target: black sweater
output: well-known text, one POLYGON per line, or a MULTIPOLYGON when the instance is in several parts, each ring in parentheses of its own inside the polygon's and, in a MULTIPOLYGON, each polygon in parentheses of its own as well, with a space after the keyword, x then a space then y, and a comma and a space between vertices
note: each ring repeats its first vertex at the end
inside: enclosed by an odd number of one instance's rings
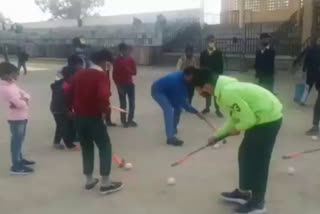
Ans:
POLYGON ((223 58, 222 52, 220 50, 216 50, 210 55, 208 51, 209 50, 206 50, 202 52, 200 56, 200 67, 209 69, 212 72, 216 74, 222 74, 224 69, 223 58))
POLYGON ((261 50, 257 50, 256 53, 255 65, 256 73, 256 77, 259 78, 268 77, 272 77, 274 76, 275 68, 275 56, 276 54, 274 49, 273 48, 269 48, 264 50, 263 54, 261 50))
POLYGON ((58 80, 51 84, 52 96, 51 100, 50 109, 53 114, 64 114, 68 112, 68 106, 67 108, 65 93, 63 88, 64 80, 58 80))

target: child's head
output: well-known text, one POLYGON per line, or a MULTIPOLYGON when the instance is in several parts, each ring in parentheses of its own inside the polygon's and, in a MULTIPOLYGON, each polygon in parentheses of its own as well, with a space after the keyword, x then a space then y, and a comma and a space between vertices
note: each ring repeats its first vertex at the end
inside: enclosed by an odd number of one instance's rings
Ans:
POLYGON ((194 53, 194 49, 192 45, 188 45, 185 49, 185 54, 187 58, 192 58, 194 53))
POLYGON ((109 70, 108 69, 109 64, 112 63, 113 59, 112 54, 109 50, 105 49, 103 49, 101 50, 96 52, 92 54, 91 59, 92 62, 100 67, 105 71, 109 70))
POLYGON ((271 40, 271 35, 267 33, 262 33, 260 36, 261 45, 265 47, 269 45, 271 40))
POLYGON ((68 66, 70 66, 78 68, 83 68, 83 61, 81 57, 75 54, 73 55, 71 55, 68 59, 68 66))
POLYGON ((124 56, 125 57, 129 55, 130 53, 130 46, 128 46, 128 45, 124 43, 120 43, 119 46, 118 45, 120 55, 124 56))
POLYGON ((206 40, 207 46, 209 50, 214 50, 216 46, 216 40, 214 35, 209 35, 206 40))
POLYGON ((6 62, 2 62, 1 64, 0 62, 0 79, 4 80, 5 81, 11 82, 18 79, 19 73, 18 68, 14 65, 10 63, 6 62))
POLYGON ((184 79, 187 83, 191 83, 193 80, 194 74, 196 73, 197 69, 193 67, 186 67, 188 68, 184 69, 183 74, 184 72, 184 79))
POLYGON ((61 74, 62 72, 63 79, 68 82, 69 82, 72 77, 76 72, 77 70, 77 68, 73 66, 67 66, 63 68, 61 74))

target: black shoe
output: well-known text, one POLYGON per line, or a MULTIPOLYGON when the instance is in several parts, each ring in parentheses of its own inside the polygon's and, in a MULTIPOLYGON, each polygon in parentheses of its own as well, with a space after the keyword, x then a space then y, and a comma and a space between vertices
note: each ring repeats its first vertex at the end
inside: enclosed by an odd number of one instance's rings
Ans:
POLYGON ((237 189, 232 192, 227 192, 221 193, 222 199, 226 201, 231 202, 237 203, 242 205, 247 203, 251 198, 251 194, 248 192, 244 193, 239 191, 241 190, 237 189))
POLYGON ((168 145, 179 146, 181 146, 185 143, 183 141, 178 139, 175 137, 174 138, 168 139, 167 142, 168 145))
POLYGON ((123 188, 123 183, 121 182, 111 182, 113 183, 109 186, 105 186, 107 187, 101 186, 100 189, 100 193, 103 194, 109 194, 119 191, 123 188))
POLYGON ((315 136, 319 135, 319 127, 315 126, 314 125, 311 129, 306 132, 306 135, 309 136, 315 136))
POLYGON ((264 205, 264 202, 260 202, 250 201, 249 202, 245 204, 240 206, 236 209, 235 210, 235 214, 264 214, 266 213, 266 209, 264 205))
POLYGON ((87 183, 85 186, 86 191, 87 190, 90 190, 94 188, 99 182, 99 179, 95 178, 91 183, 87 183))
POLYGON ((210 109, 209 108, 205 108, 201 113, 203 114, 207 114, 210 113, 210 109))
POLYGON ((13 175, 26 175, 34 173, 34 170, 28 167, 22 165, 18 167, 11 167, 10 174, 13 175))
POLYGON ((32 166, 36 164, 36 162, 27 160, 25 159, 23 159, 21 163, 23 164, 21 165, 28 166, 32 166))
POLYGON ((111 122, 113 121, 109 121, 105 123, 107 124, 106 125, 109 127, 116 127, 117 125, 118 124, 111 122))
POLYGON ((223 114, 219 111, 216 111, 216 115, 220 118, 223 118, 223 114))
POLYGON ((128 123, 127 121, 127 126, 130 127, 136 127, 139 125, 137 123, 133 121, 129 121, 128 123))
POLYGON ((55 144, 54 143, 53 148, 59 150, 64 150, 65 149, 64 145, 60 144, 55 144))

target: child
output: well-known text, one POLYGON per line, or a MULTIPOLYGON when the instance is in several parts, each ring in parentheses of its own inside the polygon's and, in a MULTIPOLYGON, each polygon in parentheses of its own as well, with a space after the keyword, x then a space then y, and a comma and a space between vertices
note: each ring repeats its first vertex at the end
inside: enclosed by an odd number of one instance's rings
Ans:
POLYGON ((27 71, 26 62, 28 61, 29 57, 29 56, 23 48, 19 48, 17 55, 18 61, 18 70, 20 73, 21 67, 24 69, 24 75, 27 75, 27 71))
POLYGON ((119 44, 119 50, 120 54, 114 62, 113 67, 114 67, 113 74, 113 78, 118 90, 119 97, 120 103, 120 107, 125 110, 127 106, 127 96, 129 103, 129 113, 127 119, 125 113, 120 113, 122 125, 126 128, 131 127, 137 127, 137 123, 134 121, 135 105, 135 85, 133 81, 133 77, 137 74, 136 64, 134 60, 130 55, 130 47, 124 43, 119 44))
POLYGON ((52 84, 51 83, 52 96, 50 108, 56 123, 56 128, 54 140, 54 148, 59 149, 64 149, 64 146, 60 144, 61 138, 62 138, 68 150, 74 151, 79 150, 74 143, 76 132, 73 123, 72 112, 68 108, 66 101, 66 91, 68 90, 68 86, 71 78, 76 72, 76 67, 67 66, 62 69, 62 73, 63 79, 56 81, 52 84))
POLYGON ((11 133, 11 157, 12 161, 11 174, 21 175, 33 173, 35 171, 27 166, 34 166, 35 162, 24 159, 22 152, 22 146, 25 139, 26 133, 26 129, 28 120, 28 116, 30 95, 18 87, 15 83, 19 75, 18 68, 15 66, 7 62, 2 62, 4 63, 0 63, 0 98, 7 107, 9 112, 8 121, 11 133))
POLYGON ((216 140, 220 138, 234 135, 238 135, 241 131, 245 131, 244 138, 239 150, 239 188, 231 192, 222 193, 222 198, 228 201, 239 203, 242 205, 236 209, 236 214, 243 214, 266 213, 264 203, 267 186, 269 167, 272 153, 277 136, 282 123, 282 105, 278 99, 269 91, 261 87, 254 84, 240 82, 236 79, 224 76, 216 76, 204 71, 199 71, 195 73, 194 84, 198 92, 204 96, 211 96, 214 94, 217 98, 217 103, 229 116, 226 123, 220 131, 213 138, 209 139, 209 145, 213 145, 216 140))
POLYGON ((93 177, 94 167, 94 145, 97 145, 99 151, 101 183, 100 192, 103 194, 113 193, 122 189, 123 185, 122 182, 112 182, 110 176, 111 172, 112 152, 112 148, 106 125, 105 125, 103 116, 110 109, 110 82, 106 71, 108 64, 106 64, 112 60, 112 54, 107 50, 102 50, 93 54, 91 58, 93 64, 90 68, 79 71, 72 79, 70 86, 70 93, 68 93, 68 102, 74 108, 76 127, 79 137, 82 150, 82 154, 83 172, 86 177, 86 182, 85 189, 89 190, 94 188, 98 184, 99 180, 93 177))
MULTIPOLYGON (((185 48, 185 55, 179 58, 178 62, 176 67, 177 71, 182 71, 189 67, 198 68, 196 56, 195 58, 194 54, 194 50, 193 46, 189 45, 185 48)), ((189 98, 189 102, 191 105, 194 94, 194 88, 191 83, 190 85, 187 86, 188 90, 189 98)))
MULTIPOLYGON (((78 70, 82 69, 84 65, 83 63, 84 63, 82 59, 82 58, 77 55, 72 55, 68 57, 67 62, 67 66, 72 67, 73 67, 77 70, 78 70)), ((60 71, 62 70, 58 71, 56 76, 56 80, 60 80, 62 77, 62 71, 60 71)))
POLYGON ((270 35, 266 33, 262 33, 260 36, 261 43, 261 47, 256 53, 255 65, 256 73, 256 77, 258 80, 259 85, 265 88, 273 93, 274 88, 274 84, 275 62, 275 54, 276 56, 275 50, 271 47, 270 43, 271 37, 270 35))
POLYGON ((193 76, 194 68, 188 68, 181 72, 175 72, 168 75, 157 80, 153 83, 151 91, 153 99, 158 103, 162 110, 164 114, 165 130, 166 130, 167 142, 168 145, 177 146, 181 146, 185 143, 176 137, 176 135, 178 132, 177 128, 180 120, 181 109, 183 108, 187 111, 191 113, 196 114, 201 120, 204 117, 194 108, 189 104, 188 99, 188 94, 187 85, 191 83, 193 76))
MULTIPOLYGON (((200 67, 208 69, 213 74, 217 75, 221 75, 222 74, 224 69, 223 56, 222 52, 217 48, 216 44, 216 40, 214 36, 213 35, 209 35, 206 41, 207 45, 207 49, 202 52, 200 56, 200 67)), ((205 114, 209 113, 210 111, 212 101, 212 97, 207 97, 206 100, 206 106, 202 113, 205 114)), ((216 115, 219 117, 223 117, 222 113, 220 111, 219 107, 216 102, 216 100, 214 97, 214 102, 216 111, 216 115)))

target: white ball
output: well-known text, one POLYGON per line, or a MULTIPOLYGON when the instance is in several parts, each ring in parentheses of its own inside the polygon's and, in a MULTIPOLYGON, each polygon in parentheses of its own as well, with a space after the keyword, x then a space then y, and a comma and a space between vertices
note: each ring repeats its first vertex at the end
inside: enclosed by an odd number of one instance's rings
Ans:
POLYGON ((312 140, 317 141, 318 140, 318 136, 312 136, 312 138, 311 136, 312 140))
POLYGON ((126 163, 125 166, 126 171, 127 170, 131 170, 133 166, 132 163, 126 163))
POLYGON ((220 144, 218 143, 214 145, 213 148, 215 149, 219 149, 220 148, 220 144))
POLYGON ((290 175, 294 175, 295 173, 295 168, 293 167, 289 167, 288 170, 288 174, 290 175))
POLYGON ((168 182, 167 180, 168 185, 175 185, 176 183, 176 181, 174 177, 172 177, 168 178, 168 182))

